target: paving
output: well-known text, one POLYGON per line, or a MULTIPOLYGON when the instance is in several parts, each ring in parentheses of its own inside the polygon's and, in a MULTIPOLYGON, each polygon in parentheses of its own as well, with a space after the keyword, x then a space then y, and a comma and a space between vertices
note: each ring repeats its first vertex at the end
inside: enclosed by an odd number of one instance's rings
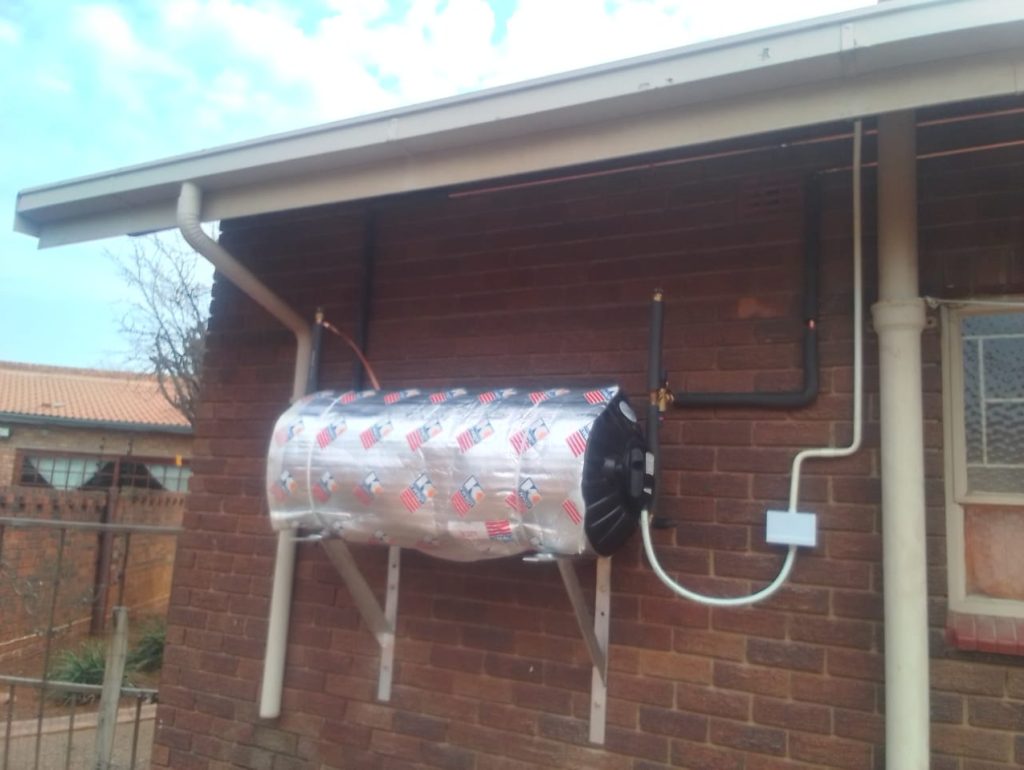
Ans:
MULTIPOLYGON (((76 716, 73 733, 69 731, 70 718, 66 716, 45 718, 42 722, 41 731, 37 720, 22 720, 12 723, 10 746, 4 746, 3 741, 6 724, 0 724, 0 770, 95 770, 94 746, 96 734, 96 713, 76 716), (36 751, 37 739, 39 744, 39 759, 36 763, 36 751), (68 752, 69 734, 71 746, 68 752), (6 754, 6 768, 3 762, 6 754)), ((131 762, 135 711, 134 707, 121 709, 118 714, 113 755, 107 770, 148 769, 154 729, 156 705, 148 704, 141 708, 136 750, 135 765, 131 762)))

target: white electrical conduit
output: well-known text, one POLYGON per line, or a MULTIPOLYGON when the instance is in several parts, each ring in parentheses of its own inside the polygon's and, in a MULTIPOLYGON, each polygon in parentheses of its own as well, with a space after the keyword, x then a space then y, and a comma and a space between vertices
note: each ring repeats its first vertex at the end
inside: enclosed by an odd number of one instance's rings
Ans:
MULTIPOLYGON (((858 452, 862 441, 863 411, 863 311, 861 184, 861 163, 862 125, 860 119, 854 124, 853 147, 853 292, 854 296, 853 321, 854 334, 853 435, 850 444, 844 447, 824 447, 801 450, 795 457, 792 466, 788 511, 795 514, 798 510, 800 481, 803 462, 808 459, 829 459, 846 457, 858 452)), ((644 547, 652 569, 662 582, 681 597, 709 606, 732 607, 750 605, 768 598, 782 586, 788 577, 795 561, 797 546, 791 544, 779 573, 771 583, 753 594, 736 597, 721 597, 705 595, 685 588, 670 577, 661 566, 654 551, 650 533, 650 512, 645 509, 641 515, 641 528, 644 547)))
MULTIPOLYGON (((295 334, 297 347, 292 396, 294 401, 305 395, 312 347, 310 324, 272 292, 226 250, 203 231, 201 225, 202 192, 193 182, 184 182, 181 187, 177 209, 177 220, 180 232, 192 248, 211 262, 218 271, 295 334)), ((293 532, 283 531, 278 534, 260 701, 259 716, 265 719, 276 718, 280 712, 296 550, 296 544, 293 532)))

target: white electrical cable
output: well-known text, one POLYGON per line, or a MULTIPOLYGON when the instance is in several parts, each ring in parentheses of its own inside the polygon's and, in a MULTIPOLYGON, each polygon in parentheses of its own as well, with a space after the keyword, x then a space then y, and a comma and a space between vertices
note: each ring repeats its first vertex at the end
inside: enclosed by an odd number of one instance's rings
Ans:
MULTIPOLYGON (((795 457, 792 465, 788 512, 795 514, 798 510, 800 481, 803 462, 808 459, 827 459, 847 457, 859 451, 862 440, 863 416, 863 291, 861 201, 861 165, 862 123, 858 119, 854 125, 853 148, 853 291, 854 297, 853 320, 854 331, 853 434, 850 444, 844 447, 824 447, 802 450, 795 457)), ((641 515, 641 529, 645 551, 652 569, 662 582, 677 595, 708 606, 733 607, 748 605, 764 600, 776 592, 788 578, 795 561, 797 546, 790 545, 779 573, 771 583, 753 594, 736 597, 717 597, 698 593, 681 586, 664 571, 656 557, 650 535, 650 513, 645 508, 641 515)))

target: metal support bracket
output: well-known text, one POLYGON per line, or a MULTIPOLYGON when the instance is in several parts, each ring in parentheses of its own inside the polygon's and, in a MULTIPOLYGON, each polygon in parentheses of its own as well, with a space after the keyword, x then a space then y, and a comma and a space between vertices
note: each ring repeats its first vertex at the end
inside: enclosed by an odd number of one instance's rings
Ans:
POLYGON ((394 671, 394 657, 400 569, 400 548, 396 546, 389 547, 385 601, 383 610, 344 541, 339 539, 328 539, 321 542, 331 562, 338 572, 353 598, 364 621, 374 635, 381 648, 381 657, 377 698, 381 701, 389 701, 394 671))
POLYGON ((568 559, 558 559, 558 567, 585 643, 593 663, 591 688, 590 741, 596 744, 604 744, 607 707, 607 673, 610 612, 610 587, 611 557, 602 557, 597 560, 594 615, 592 619, 573 562, 568 559))

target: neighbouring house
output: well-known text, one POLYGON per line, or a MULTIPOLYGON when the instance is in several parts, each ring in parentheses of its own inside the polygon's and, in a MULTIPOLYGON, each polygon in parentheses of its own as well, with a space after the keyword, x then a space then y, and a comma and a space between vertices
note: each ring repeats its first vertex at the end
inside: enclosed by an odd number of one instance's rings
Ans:
MULTIPOLYGON (((153 377, 133 373, 0 362, 0 517, 49 518, 91 522, 179 525, 191 473, 192 431, 188 422, 163 398, 153 377)), ((55 531, 6 528, 0 552, 0 603, 5 619, 0 637, 0 658, 26 655, 35 649, 46 621, 47 598, 53 580, 58 537, 55 531)), ((99 631, 103 626, 113 586, 110 574, 120 568, 119 555, 124 543, 108 534, 69 531, 65 536, 55 623, 70 632, 99 631)), ((174 538, 141 535, 136 538, 125 567, 129 576, 122 599, 133 609, 161 612, 169 597, 174 538)))
MULTIPOLYGON (((1024 5, 993 0, 899 2, 426 105, 262 139, 25 191, 18 198, 18 227, 46 246, 175 226, 218 267, 188 507, 174 577, 153 765, 178 768, 630 768, 859 768, 987 770, 1024 765, 1024 432, 1024 97, 1024 5), (664 366, 679 399, 661 416, 658 512, 675 525, 652 536, 670 575, 707 595, 745 595, 771 582, 783 567, 786 548, 765 542, 766 510, 788 508, 794 455, 806 448, 848 445, 859 377, 865 389, 863 445, 848 457, 805 461, 795 503, 818 516, 817 544, 800 548, 783 588, 755 607, 713 607, 674 596, 650 570, 637 533, 611 560, 609 645, 606 695, 554 566, 511 559, 454 564, 403 549, 400 572, 382 547, 352 547, 371 591, 397 593, 397 628, 373 619, 368 591, 356 603, 321 545, 270 530, 264 461, 276 418, 305 390, 315 309, 363 345, 385 389, 621 384, 637 407, 646 407, 649 303, 655 287, 664 289, 664 366), (853 261, 863 240, 864 318, 854 313, 853 261), (221 220, 219 243, 201 236, 198 221, 221 220), (853 353, 863 331, 863 366, 853 353)), ((347 349, 326 335, 318 364, 321 388, 365 387, 347 349)))
POLYGON ((15 485, 62 491, 104 490, 112 487, 186 492, 191 471, 187 460, 191 456, 192 430, 187 420, 161 394, 154 377, 134 373, 0 362, 0 487, 15 485))

